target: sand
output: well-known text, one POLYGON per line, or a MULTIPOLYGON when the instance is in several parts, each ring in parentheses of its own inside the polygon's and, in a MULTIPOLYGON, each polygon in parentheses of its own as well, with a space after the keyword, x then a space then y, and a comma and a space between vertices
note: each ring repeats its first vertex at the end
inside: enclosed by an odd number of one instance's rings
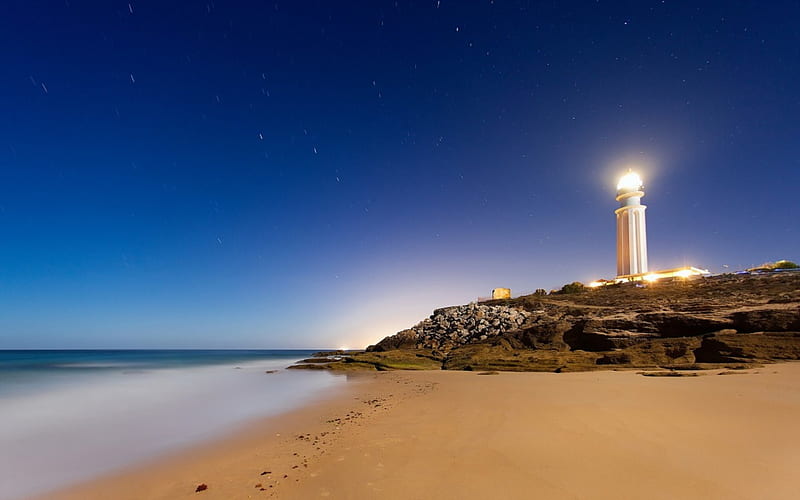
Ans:
POLYGON ((77 499, 114 499, 377 498, 388 499, 543 498, 639 499, 710 498, 740 499, 797 498, 795 475, 800 465, 800 362, 719 375, 715 371, 695 377, 644 377, 633 371, 574 373, 502 373, 488 376, 470 372, 386 372, 355 377, 342 392, 311 406, 248 427, 227 438, 64 491, 47 494, 46 498, 77 499), (199 484, 207 485, 206 491, 194 492, 199 484))

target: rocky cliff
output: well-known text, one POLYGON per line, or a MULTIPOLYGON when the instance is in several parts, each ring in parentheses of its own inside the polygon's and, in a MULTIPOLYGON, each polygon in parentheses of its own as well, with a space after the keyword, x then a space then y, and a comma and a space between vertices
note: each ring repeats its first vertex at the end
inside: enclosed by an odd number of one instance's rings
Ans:
POLYGON ((547 371, 583 370, 623 367, 699 368, 736 364, 743 365, 800 359, 800 272, 777 272, 760 275, 731 275, 656 283, 614 285, 566 295, 535 295, 438 309, 428 318, 411 328, 385 338, 364 352, 340 356, 335 363, 315 363, 315 368, 436 368, 466 370, 524 370, 547 371))

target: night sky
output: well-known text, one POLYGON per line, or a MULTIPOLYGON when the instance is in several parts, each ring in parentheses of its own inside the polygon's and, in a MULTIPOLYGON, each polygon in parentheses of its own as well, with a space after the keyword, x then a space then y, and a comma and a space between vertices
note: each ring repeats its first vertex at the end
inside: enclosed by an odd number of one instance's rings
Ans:
POLYGON ((797 192, 800 187, 800 4, 796 2, 613 2, 427 1, 251 2, 83 0, 9 0, 0 5, 0 117, 0 348, 167 347, 361 347, 420 321, 436 307, 468 302, 504 285, 516 293, 615 276, 615 188, 617 178, 631 166, 645 178, 650 269, 692 265, 718 272, 741 269, 773 259, 800 259, 797 192))

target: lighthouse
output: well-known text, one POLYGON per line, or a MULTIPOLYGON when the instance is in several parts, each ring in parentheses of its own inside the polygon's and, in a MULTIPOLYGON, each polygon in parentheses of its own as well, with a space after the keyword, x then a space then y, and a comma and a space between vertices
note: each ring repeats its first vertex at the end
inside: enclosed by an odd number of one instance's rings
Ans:
POLYGON ((648 270, 645 214, 646 206, 641 204, 641 199, 644 195, 642 180, 639 175, 629 169, 620 179, 617 186, 616 200, 621 204, 615 211, 617 226, 617 275, 615 279, 611 280, 602 279, 593 281, 588 284, 589 288, 594 289, 616 283, 645 282, 644 286, 649 286, 663 280, 684 279, 690 279, 710 275, 708 270, 689 266, 653 271, 648 270))
POLYGON ((617 277, 642 274, 648 272, 645 214, 646 206, 641 204, 641 199, 644 195, 642 180, 635 172, 630 170, 618 180, 616 200, 620 203, 620 207, 615 211, 617 224, 617 277))

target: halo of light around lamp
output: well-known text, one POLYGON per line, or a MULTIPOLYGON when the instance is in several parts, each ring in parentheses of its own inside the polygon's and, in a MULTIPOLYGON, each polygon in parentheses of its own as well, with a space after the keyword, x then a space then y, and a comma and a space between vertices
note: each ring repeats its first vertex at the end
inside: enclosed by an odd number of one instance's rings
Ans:
POLYGON ((643 184, 640 176, 636 172, 630 171, 622 176, 619 181, 617 187, 617 191, 638 191, 642 189, 643 184))

